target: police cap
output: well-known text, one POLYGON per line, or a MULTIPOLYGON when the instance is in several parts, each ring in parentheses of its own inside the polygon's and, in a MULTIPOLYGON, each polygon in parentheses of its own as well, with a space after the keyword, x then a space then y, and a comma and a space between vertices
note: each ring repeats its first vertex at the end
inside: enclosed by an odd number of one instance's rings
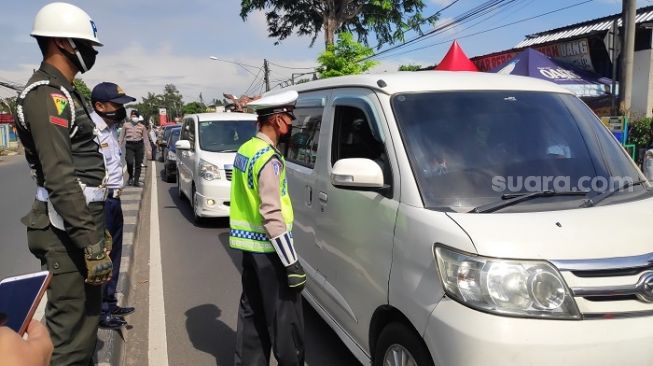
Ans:
POLYGON ((289 91, 286 91, 272 95, 266 96, 248 103, 247 106, 255 110, 259 117, 264 117, 280 113, 286 113, 291 114, 295 107, 295 104, 299 94, 293 90, 289 91))

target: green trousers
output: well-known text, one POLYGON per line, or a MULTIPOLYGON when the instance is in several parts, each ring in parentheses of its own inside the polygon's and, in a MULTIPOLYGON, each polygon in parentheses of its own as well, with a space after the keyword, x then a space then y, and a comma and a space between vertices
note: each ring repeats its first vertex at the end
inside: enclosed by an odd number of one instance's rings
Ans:
MULTIPOLYGON (((97 335, 102 297, 102 287, 85 284, 86 269, 82 250, 73 245, 65 232, 52 227, 49 222, 46 204, 35 200, 31 212, 21 220, 27 227, 27 236, 29 249, 41 262, 43 270, 48 270, 54 274, 47 293, 48 299, 45 312, 46 322, 54 347, 51 366, 87 366, 91 364, 97 341, 97 335)), ((103 220, 102 211, 102 203, 92 204, 91 210, 95 220, 103 220)))

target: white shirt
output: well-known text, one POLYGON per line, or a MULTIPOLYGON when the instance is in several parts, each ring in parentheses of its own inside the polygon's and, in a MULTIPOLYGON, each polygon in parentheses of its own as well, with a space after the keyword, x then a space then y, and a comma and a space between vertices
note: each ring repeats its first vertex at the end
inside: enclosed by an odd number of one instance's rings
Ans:
POLYGON ((156 135, 156 131, 155 133, 154 129, 151 129, 149 133, 150 141, 152 143, 156 143, 157 140, 156 135))
POLYGON ((92 112, 90 116, 97 128, 99 133, 100 150, 104 156, 108 177, 107 183, 106 184, 108 188, 117 189, 123 188, 124 184, 123 166, 121 156, 121 148, 118 142, 118 135, 115 126, 109 127, 106 123, 103 118, 99 116, 96 112, 92 112))

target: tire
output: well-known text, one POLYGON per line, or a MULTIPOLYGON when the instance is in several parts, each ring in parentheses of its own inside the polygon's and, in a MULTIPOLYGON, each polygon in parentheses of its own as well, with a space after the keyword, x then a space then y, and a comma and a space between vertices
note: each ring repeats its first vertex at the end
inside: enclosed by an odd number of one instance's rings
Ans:
POLYGON ((386 326, 381 333, 376 344, 373 360, 373 366, 435 366, 429 352, 421 337, 413 330, 402 323, 394 322, 386 326), (396 361, 401 360, 401 362, 396 361))
POLYGON ((193 217, 195 224, 201 224, 203 220, 202 221, 202 217, 197 214, 196 205, 196 190, 194 185, 193 183, 191 194, 191 198, 189 198, 190 203, 191 201, 191 206, 193 213, 193 217))
POLYGON ((178 193, 177 195, 179 199, 183 201, 184 199, 184 195, 181 189, 181 186, 179 174, 178 172, 176 177, 177 185, 177 189, 178 193))

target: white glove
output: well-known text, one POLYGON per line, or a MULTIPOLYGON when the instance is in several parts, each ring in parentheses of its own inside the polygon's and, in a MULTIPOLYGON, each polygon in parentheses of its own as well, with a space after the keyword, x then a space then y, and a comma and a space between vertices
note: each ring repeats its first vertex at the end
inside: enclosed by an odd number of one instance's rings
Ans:
POLYGON ((298 261, 297 254, 294 247, 293 240, 288 231, 276 237, 271 239, 270 241, 274 247, 284 267, 288 267, 294 264, 298 261))

